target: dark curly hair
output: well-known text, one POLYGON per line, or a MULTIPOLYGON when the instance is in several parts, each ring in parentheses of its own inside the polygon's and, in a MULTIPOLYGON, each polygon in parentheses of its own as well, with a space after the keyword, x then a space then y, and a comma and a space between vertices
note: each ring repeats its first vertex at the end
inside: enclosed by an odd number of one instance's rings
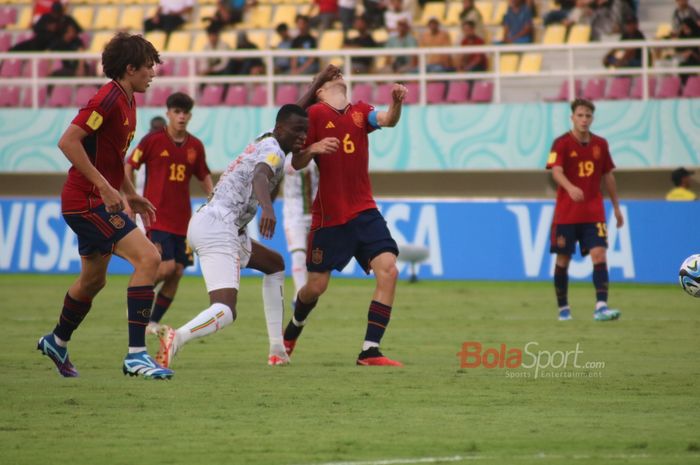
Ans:
POLYGON ((102 54, 102 63, 104 72, 106 76, 112 79, 117 80, 122 78, 126 72, 127 66, 130 65, 137 69, 143 66, 150 66, 161 63, 160 57, 158 52, 152 44, 140 35, 133 35, 123 32, 119 32, 107 44, 102 54))
POLYGON ((576 98, 571 104, 571 110, 573 114, 579 106, 582 106, 589 109, 592 113, 595 112, 595 106, 592 101, 587 99, 581 98, 576 98))

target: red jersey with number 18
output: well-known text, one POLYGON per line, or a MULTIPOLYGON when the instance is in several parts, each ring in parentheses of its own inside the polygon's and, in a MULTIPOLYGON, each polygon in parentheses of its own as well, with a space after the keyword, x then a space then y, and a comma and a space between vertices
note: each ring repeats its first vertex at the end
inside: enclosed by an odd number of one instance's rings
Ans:
POLYGON ((146 178, 143 195, 156 207, 156 221, 149 228, 185 236, 191 215, 190 180, 193 175, 202 181, 210 172, 205 160, 205 150, 200 140, 188 133, 181 144, 175 143, 165 129, 148 134, 144 137, 129 158, 127 162, 137 169, 144 164, 146 168, 146 178))
POLYGON ((557 198, 553 223, 558 224, 571 224, 605 222, 605 214, 601 189, 601 180, 603 175, 613 170, 615 166, 612 160, 606 140, 591 133, 589 143, 582 143, 569 131, 554 141, 547 163, 547 169, 557 166, 561 166, 565 175, 570 182, 582 190, 584 198, 582 202, 574 202, 565 189, 559 186, 557 190, 557 198))
MULTIPOLYGON (((120 190, 124 177, 124 159, 129 145, 135 133, 136 121, 136 108, 134 99, 129 102, 125 91, 116 81, 112 81, 102 87, 79 112, 71 123, 87 132, 87 136, 82 140, 82 144, 91 162, 113 188, 120 190)), ((74 167, 71 167, 62 192, 62 212, 67 213, 75 213, 87 211, 103 203, 97 188, 74 167)))
POLYGON ((333 153, 316 156, 315 161, 319 170, 319 182, 318 191, 312 207, 312 229, 344 224, 355 218, 360 212, 377 207, 373 198, 369 174, 369 148, 368 133, 376 129, 369 124, 368 116, 375 108, 363 102, 348 105, 344 110, 338 110, 325 103, 321 102, 308 107, 309 125, 306 141, 307 146, 328 137, 334 137, 340 140, 339 149, 333 153))

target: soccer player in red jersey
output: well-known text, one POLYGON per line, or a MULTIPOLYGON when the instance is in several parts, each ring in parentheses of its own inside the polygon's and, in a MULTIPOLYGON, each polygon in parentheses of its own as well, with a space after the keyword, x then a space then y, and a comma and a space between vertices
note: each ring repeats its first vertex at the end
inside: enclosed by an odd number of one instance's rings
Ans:
POLYGON ((207 165, 204 147, 201 141, 187 131, 187 126, 192 116, 193 99, 184 93, 178 92, 169 96, 166 102, 168 123, 165 128, 150 133, 142 139, 125 164, 125 176, 132 180, 134 171, 145 165, 146 173, 144 195, 154 206, 158 213, 156 221, 148 228, 147 235, 160 251, 161 261, 156 277, 156 285, 162 281, 163 285, 156 295, 146 334, 156 334, 160 326, 159 323, 172 302, 177 291, 179 282, 189 261, 186 252, 186 237, 188 224, 191 216, 190 180, 193 175, 201 182, 202 188, 208 197, 213 189, 212 179, 207 165))
POLYGON ((141 214, 145 224, 155 219, 155 210, 150 202, 136 193, 132 182, 124 177, 123 161, 135 131, 136 115, 134 92, 145 92, 154 76, 154 65, 161 62, 157 50, 141 36, 119 33, 106 46, 102 54, 103 73, 113 80, 104 85, 73 120, 57 144, 72 164, 62 191, 62 213, 67 224, 77 234, 81 263, 80 275, 66 294, 58 323, 53 331, 39 339, 38 349, 52 360, 63 377, 79 376, 68 355, 67 343, 90 309, 93 299, 106 283, 107 268, 113 253, 127 259, 134 268, 127 291, 129 350, 123 364, 124 374, 156 379, 170 379, 174 372, 158 366, 146 351, 145 332, 153 299, 153 285, 160 258, 156 248, 123 211, 125 200, 133 212, 141 214), (118 192, 121 187, 124 197, 118 192))
POLYGON ((620 311, 607 307, 609 279, 606 260, 607 240, 607 230, 601 183, 601 179, 611 199, 618 228, 623 227, 624 219, 620 209, 613 169, 615 168, 605 139, 590 132, 595 106, 590 100, 577 99, 571 104, 573 129, 554 141, 547 163, 547 169, 551 169, 553 178, 558 185, 556 205, 552 227, 550 252, 557 254, 554 275, 554 283, 559 309, 559 320, 565 321, 572 318, 568 300, 568 267, 578 241, 582 257, 590 253, 593 264, 593 281, 596 291, 596 303, 594 317, 596 321, 617 320, 621 315, 620 311))
POLYGON ((368 171, 369 157, 368 133, 383 127, 393 127, 398 123, 407 88, 396 83, 392 90, 392 101, 387 111, 377 111, 365 102, 349 103, 347 96, 347 86, 339 69, 331 65, 325 69, 313 83, 309 92, 318 102, 308 107, 309 123, 305 150, 293 154, 292 166, 296 169, 302 169, 314 158, 319 170, 319 188, 312 207, 312 222, 307 251, 308 282, 298 291, 293 317, 285 330, 284 341, 287 352, 291 353, 311 311, 327 288, 332 269, 342 270, 354 256, 366 273, 373 271, 376 279, 376 286, 369 308, 367 328, 363 345, 357 361, 357 365, 378 365, 401 366, 399 362, 386 358, 379 350, 379 345, 390 319, 398 273, 396 263, 398 248, 373 198, 368 171))

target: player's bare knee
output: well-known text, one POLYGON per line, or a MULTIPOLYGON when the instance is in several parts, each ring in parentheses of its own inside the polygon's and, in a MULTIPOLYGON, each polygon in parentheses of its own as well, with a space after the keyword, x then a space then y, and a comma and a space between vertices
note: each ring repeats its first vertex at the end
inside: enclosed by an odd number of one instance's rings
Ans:
POLYGON ((92 296, 94 296, 100 292, 106 285, 106 277, 99 275, 89 275, 87 276, 82 276, 80 280, 80 289, 81 293, 92 296))
POLYGON ((394 263, 392 263, 385 266, 380 267, 374 270, 376 276, 378 281, 384 283, 395 283, 398 278, 398 269, 394 263))

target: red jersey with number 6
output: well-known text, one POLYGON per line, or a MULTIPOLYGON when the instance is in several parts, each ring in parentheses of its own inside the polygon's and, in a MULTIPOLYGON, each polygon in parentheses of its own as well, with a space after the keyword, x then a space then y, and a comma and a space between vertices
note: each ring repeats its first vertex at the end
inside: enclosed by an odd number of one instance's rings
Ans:
POLYGON ((179 235, 186 235, 191 213, 190 180, 193 175, 202 181, 210 172, 206 163, 204 146, 200 140, 188 133, 182 143, 175 143, 165 128, 147 135, 140 141, 127 162, 137 169, 144 164, 146 171, 144 195, 156 208, 156 222, 151 225, 150 229, 168 232, 179 235))
MULTIPOLYGON (((122 184, 124 175, 123 161, 135 133, 136 121, 136 108, 134 99, 129 103, 125 90, 114 80, 103 86, 71 122, 87 132, 87 136, 82 140, 82 144, 91 162, 113 188, 119 190, 122 184)), ((62 212, 67 213, 75 213, 87 211, 103 203, 97 188, 74 167, 71 167, 62 192, 62 212)))
POLYGON ((560 186, 557 190, 557 198, 553 223, 558 224, 571 224, 605 222, 605 214, 601 189, 601 180, 603 175, 613 170, 615 166, 612 160, 606 140, 591 133, 589 143, 583 144, 569 131, 555 140, 548 158, 547 169, 557 166, 561 166, 565 175, 570 182, 582 190, 584 198, 582 202, 574 202, 565 189, 560 186))
POLYGON ((306 147, 327 137, 336 137, 340 142, 338 150, 333 153, 316 156, 315 161, 319 170, 319 182, 318 191, 312 207, 312 229, 333 226, 347 223, 361 212, 376 207, 369 177, 369 147, 368 134, 374 130, 368 120, 368 116, 374 109, 371 105, 361 102, 350 104, 342 111, 336 109, 325 103, 321 102, 308 107, 309 125, 306 141, 306 147))

